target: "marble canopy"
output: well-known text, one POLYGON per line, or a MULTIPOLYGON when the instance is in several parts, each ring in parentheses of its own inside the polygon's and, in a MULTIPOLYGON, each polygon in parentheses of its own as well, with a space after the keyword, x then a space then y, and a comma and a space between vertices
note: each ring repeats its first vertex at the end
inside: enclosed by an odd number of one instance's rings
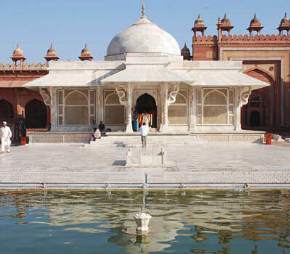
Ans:
POLYGON ((52 130, 82 130, 90 128, 100 121, 104 121, 111 130, 132 132, 136 115, 148 113, 154 118, 152 126, 152 130, 159 131, 240 131, 240 111, 242 106, 246 104, 252 90, 268 86, 268 84, 244 74, 241 61, 184 61, 180 54, 180 50, 176 41, 172 36, 153 23, 144 15, 139 20, 127 29, 114 37, 108 48, 106 57, 104 61, 68 61, 60 62, 52 61, 49 65, 49 74, 43 77, 28 83, 24 86, 39 90, 44 99, 45 103, 51 107, 52 130), (139 105, 141 98, 143 104, 139 105))

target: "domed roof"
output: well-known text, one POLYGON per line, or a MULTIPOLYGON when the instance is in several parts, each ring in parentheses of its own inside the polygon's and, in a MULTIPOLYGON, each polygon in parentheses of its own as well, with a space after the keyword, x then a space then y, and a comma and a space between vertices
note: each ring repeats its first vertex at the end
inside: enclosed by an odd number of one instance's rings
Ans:
POLYGON ((16 49, 13 51, 13 56, 18 57, 23 57, 24 55, 24 53, 22 49, 17 45, 16 49))
POLYGON ((113 56, 122 55, 128 53, 147 53, 165 55, 176 55, 180 56, 180 49, 178 44, 175 38, 155 24, 150 21, 144 14, 138 21, 122 32, 116 35, 112 40, 109 45, 107 49, 107 56, 113 56))
POLYGON ((85 44, 85 46, 81 51, 81 56, 80 54, 79 59, 83 61, 88 60, 92 60, 93 58, 90 51, 87 46, 87 44, 85 44))
POLYGON ((230 31, 233 27, 229 18, 228 18, 226 13, 225 12, 223 19, 221 20, 220 27, 221 29, 226 31, 230 31))
POLYGON ((14 61, 22 60, 24 61, 26 59, 24 55, 24 52, 19 46, 18 44, 15 50, 14 49, 11 59, 14 61))
POLYGON ((45 57, 44 57, 47 61, 54 60, 58 60, 59 58, 57 55, 57 53, 55 49, 53 47, 51 43, 49 50, 48 48, 47 53, 45 57))
POLYGON ((199 14, 197 18, 194 22, 194 25, 192 29, 194 31, 203 31, 207 29, 207 28, 204 21, 199 14))
POLYGON ((286 12, 284 18, 282 18, 280 24, 278 28, 278 30, 289 30, 290 28, 290 21, 287 16, 287 14, 286 12))
POLYGON ((249 32, 254 31, 259 31, 263 29, 262 23, 258 20, 256 14, 255 14, 253 19, 251 21, 249 26, 247 30, 251 31, 249 32))

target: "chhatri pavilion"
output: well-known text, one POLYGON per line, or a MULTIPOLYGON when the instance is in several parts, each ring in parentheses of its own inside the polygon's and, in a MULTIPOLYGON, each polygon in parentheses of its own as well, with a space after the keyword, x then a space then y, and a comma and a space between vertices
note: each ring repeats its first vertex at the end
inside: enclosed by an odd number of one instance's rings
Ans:
POLYGON ((82 61, 49 61, 49 74, 24 85, 28 88, 38 90, 44 99, 45 104, 50 106, 51 122, 51 131, 60 131, 64 132, 77 131, 88 131, 101 120, 113 131, 118 131, 131 133, 137 130, 144 120, 151 126, 151 131, 168 133, 189 132, 207 133, 212 132, 241 132, 241 107, 246 104, 252 91, 269 85, 269 84, 244 74, 242 61, 186 61, 180 54, 180 48, 175 38, 152 22, 146 17, 143 9, 139 20, 113 38, 107 49, 107 54, 103 61, 93 61, 89 50, 85 47, 82 53, 82 61))

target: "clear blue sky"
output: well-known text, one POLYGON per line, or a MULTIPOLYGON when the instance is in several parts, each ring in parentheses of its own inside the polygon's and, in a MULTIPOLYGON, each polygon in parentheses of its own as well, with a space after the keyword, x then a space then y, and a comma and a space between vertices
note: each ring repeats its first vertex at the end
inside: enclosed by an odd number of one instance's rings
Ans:
MULTIPOLYGON (((114 35, 136 21, 140 14, 140 0, 0 0, 0 9, 1 36, 0 45, 0 62, 10 62, 9 58, 17 43, 23 48, 28 62, 41 62, 45 53, 51 41, 62 59, 70 60, 77 59, 83 46, 87 43, 92 52, 95 59, 103 59, 107 46, 114 35)), ((290 14, 290 0, 171 0, 145 0, 146 6, 146 13, 149 18, 174 36, 182 47, 185 41, 190 45, 192 35, 191 28, 196 17, 200 13, 208 26, 207 34, 216 33, 216 22, 218 17, 227 13, 235 27, 233 33, 245 33, 251 19, 255 12, 264 25, 264 33, 277 33, 276 29, 286 10, 290 14)))

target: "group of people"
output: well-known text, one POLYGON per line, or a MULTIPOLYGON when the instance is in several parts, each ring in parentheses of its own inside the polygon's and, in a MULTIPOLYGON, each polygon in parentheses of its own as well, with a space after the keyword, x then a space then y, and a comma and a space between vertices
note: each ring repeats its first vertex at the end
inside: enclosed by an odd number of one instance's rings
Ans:
MULTIPOLYGON (((101 139, 101 137, 106 135, 106 128, 105 124, 101 121, 97 128, 95 129, 93 134, 92 135, 91 139, 92 141, 96 141, 97 139, 101 139)), ((147 147, 147 137, 149 133, 149 127, 148 125, 144 120, 140 128, 139 127, 140 134, 141 132, 141 137, 142 147, 145 148, 147 147)))
MULTIPOLYGON (((1 151, 2 153, 6 152, 10 153, 12 134, 10 127, 8 126, 6 121, 3 121, 2 126, 0 129, 1 147, 1 151)), ((97 139, 99 139, 106 134, 106 128, 105 124, 101 121, 97 128, 94 132, 92 136, 92 140, 94 141, 97 139)), ((143 122, 141 128, 140 126, 141 137, 142 147, 146 148, 147 144, 147 137, 149 133, 149 126, 145 123, 147 122, 143 122)))
POLYGON ((102 136, 106 135, 106 127, 105 125, 101 120, 98 126, 98 128, 94 129, 94 133, 92 135, 92 141, 96 141, 97 139, 101 139, 102 136))
POLYGON ((8 152, 9 154, 11 150, 10 149, 11 144, 12 134, 10 127, 8 126, 6 121, 3 121, 2 126, 0 129, 1 147, 1 153, 8 152))

